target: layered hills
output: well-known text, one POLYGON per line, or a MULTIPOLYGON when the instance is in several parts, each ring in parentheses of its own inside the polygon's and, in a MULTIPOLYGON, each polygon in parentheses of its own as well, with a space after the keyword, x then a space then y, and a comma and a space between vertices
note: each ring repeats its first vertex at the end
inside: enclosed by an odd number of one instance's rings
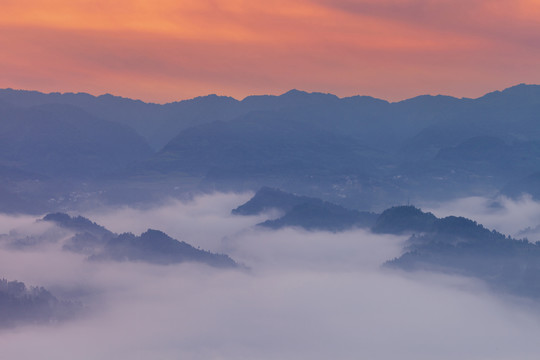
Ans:
POLYGON ((43 93, 10 89, 0 90, 0 176, 3 180, 0 190, 6 200, 2 210, 18 207, 24 210, 29 202, 48 211, 73 208, 80 199, 126 203, 137 201, 146 202, 189 191, 244 191, 269 186, 312 197, 319 197, 350 208, 366 208, 379 211, 393 204, 426 199, 436 200, 475 195, 489 196, 501 192, 518 197, 523 191, 534 192, 534 174, 540 172, 540 131, 537 125, 537 115, 540 109, 540 86, 523 84, 474 99, 461 99, 445 96, 424 96, 393 103, 365 96, 339 98, 331 94, 310 93, 294 90, 278 96, 251 96, 241 100, 213 95, 162 105, 105 95, 43 93))
POLYGON ((63 213, 52 213, 46 215, 42 220, 54 223, 75 233, 63 246, 64 250, 85 254, 90 260, 115 261, 136 261, 164 265, 188 262, 196 262, 222 268, 234 268, 238 266, 228 255, 218 254, 196 248, 183 241, 179 241, 158 230, 150 229, 138 236, 131 233, 116 234, 97 224, 81 216, 73 217, 63 213))
POLYGON ((285 227, 298 227, 308 230, 342 231, 357 228, 363 228, 378 234, 404 235, 410 237, 406 241, 401 255, 384 263, 386 267, 408 271, 432 271, 481 279, 495 291, 535 299, 540 299, 540 241, 533 243, 526 239, 515 239, 494 230, 490 230, 472 220, 458 216, 450 216, 441 218, 410 205, 391 207, 378 214, 350 210, 318 199, 286 193, 275 189, 263 188, 250 200, 232 211, 235 215, 252 215, 275 209, 279 210, 284 214, 280 217, 257 225, 274 229, 285 227))
POLYGON ((236 215, 256 215, 273 210, 278 210, 283 215, 276 219, 265 221, 257 225, 274 229, 286 227, 299 227, 309 230, 341 231, 356 228, 368 228, 372 226, 379 215, 370 212, 353 210, 316 198, 301 196, 284 192, 280 190, 267 187, 263 187, 247 202, 232 210, 232 213, 236 215))
POLYGON ((379 232, 387 233, 406 232, 414 234, 406 241, 404 254, 387 262, 385 266, 411 271, 434 271, 478 278, 485 282, 493 289, 500 292, 537 299, 540 298, 540 242, 532 243, 525 239, 514 239, 496 231, 487 229, 474 221, 463 217, 453 216, 438 218, 429 213, 424 213, 419 209, 408 207, 396 207, 387 210, 381 214, 376 227, 379 232))

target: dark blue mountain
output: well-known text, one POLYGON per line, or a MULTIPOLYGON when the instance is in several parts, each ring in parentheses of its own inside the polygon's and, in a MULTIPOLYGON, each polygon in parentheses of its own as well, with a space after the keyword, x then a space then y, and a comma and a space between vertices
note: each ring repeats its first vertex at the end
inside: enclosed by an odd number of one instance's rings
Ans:
POLYGON ((15 168, 20 171, 34 173, 49 177, 94 178, 107 174, 151 154, 150 148, 138 134, 130 128, 113 122, 102 120, 76 107, 64 105, 48 104, 27 108, 21 108, 10 106, 0 106, 0 166, 15 168))
POLYGON ((284 192, 280 190, 264 187, 259 190, 248 202, 232 210, 232 213, 236 215, 256 215, 274 209, 284 212, 282 217, 272 220, 268 220, 257 225, 275 229, 286 227, 299 227, 309 230, 341 231, 353 228, 368 228, 372 226, 378 215, 373 213, 347 209, 341 206, 315 198, 300 196, 284 192))
POLYGON ((238 266, 231 258, 226 255, 213 253, 195 248, 187 243, 173 239, 161 231, 149 229, 138 237, 130 233, 124 233, 106 242, 102 251, 90 256, 91 260, 137 261, 166 265, 187 262, 197 262, 220 268, 234 268, 238 266))
POLYGON ((0 279, 0 328, 12 327, 19 325, 31 325, 36 324, 45 325, 55 323, 73 318, 82 308, 81 304, 65 300, 60 300, 42 287, 27 287, 23 282, 0 279))
POLYGON ((336 232, 357 228, 369 228, 374 222, 377 217, 375 213, 352 210, 327 202, 320 201, 308 202, 297 205, 287 212, 280 218, 272 220, 268 220, 258 225, 274 229, 286 227, 300 227, 309 230, 322 230, 336 232))
POLYGON ((501 194, 514 198, 518 198, 526 194, 532 195, 533 199, 540 200, 540 172, 535 172, 530 175, 512 180, 501 189, 501 194))
MULTIPOLYGON (((84 196, 99 197, 95 201, 144 202, 171 196, 183 191, 244 191, 269 186, 312 197, 318 197, 349 208, 369 208, 379 211, 393 204, 427 199, 439 200, 472 195, 491 196, 516 180, 540 172, 540 129, 537 125, 540 97, 540 86, 523 84, 498 92, 494 92, 477 99, 461 99, 445 96, 424 96, 393 103, 365 96, 339 98, 331 94, 311 93, 293 90, 279 96, 250 96, 241 101, 228 97, 212 95, 163 105, 146 103, 107 95, 96 97, 86 94, 45 94, 24 91, 0 90, 0 169, 8 178, 0 190, 8 201, 5 208, 34 201, 39 206, 45 207, 49 198, 65 199, 85 186, 84 196), (12 169, 50 179, 37 182, 17 180, 18 175, 12 169), (151 143, 155 152, 152 156, 142 137, 151 143)), ((72 201, 63 207, 74 206, 72 201)))
POLYGON ((149 229, 139 236, 130 233, 126 233, 118 235, 95 223, 81 216, 73 217, 63 213, 46 214, 42 220, 52 222, 59 226, 75 233, 64 246, 64 250, 86 254, 90 260, 128 261, 138 261, 165 265, 186 262, 197 262, 207 264, 211 266, 225 268, 233 268, 239 266, 227 255, 213 253, 196 248, 182 241, 175 240, 161 231, 149 229))
POLYGON ((267 187, 263 187, 258 190, 252 198, 245 203, 232 210, 232 214, 239 215, 256 215, 275 209, 285 213, 293 209, 295 206, 319 200, 305 196, 301 196, 285 192, 278 189, 267 187))
POLYGON ((413 206, 408 205, 406 206, 398 206, 387 209, 380 214, 372 228, 372 231, 376 233, 399 234, 416 232, 420 233, 432 231, 437 218, 431 213, 425 213, 413 206))
POLYGON ((399 233, 405 230, 415 233, 407 240, 403 255, 384 264, 389 267, 410 271, 434 271, 473 277, 483 280, 495 291, 537 299, 540 299, 540 242, 532 243, 526 239, 517 240, 493 230, 489 230, 474 221, 461 217, 451 216, 439 219, 418 209, 409 206, 393 208, 382 214, 376 225, 378 232, 389 233, 399 233))

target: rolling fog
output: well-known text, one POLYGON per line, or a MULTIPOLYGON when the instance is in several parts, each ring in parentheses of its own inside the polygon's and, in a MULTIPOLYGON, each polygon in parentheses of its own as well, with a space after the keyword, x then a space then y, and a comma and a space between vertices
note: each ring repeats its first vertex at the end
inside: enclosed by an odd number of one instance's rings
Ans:
MULTIPOLYGON (((472 279, 428 273, 407 273, 380 268, 383 262, 400 255, 404 237, 377 235, 361 230, 333 233, 287 229, 276 231, 254 228, 255 224, 274 214, 256 217, 231 216, 230 210, 249 199, 252 194, 215 194, 197 197, 188 202, 173 201, 153 209, 105 208, 81 214, 113 231, 139 234, 149 228, 160 229, 175 238, 214 252, 224 252, 248 268, 244 270, 224 270, 196 264, 162 266, 139 263, 98 263, 85 261, 83 256, 60 251, 60 243, 48 238, 42 245, 16 250, 4 246, 0 251, 0 276, 46 287, 59 297, 73 297, 85 303, 85 311, 80 317, 69 322, 47 326, 25 326, 0 331, 0 346, 3 358, 12 359, 278 359, 536 359, 540 350, 537 335, 540 331, 540 312, 536 304, 524 300, 491 294, 481 283, 472 279)), ((524 228, 538 226, 540 205, 527 198, 517 201, 499 199, 497 208, 484 199, 468 198, 425 209, 438 215, 462 215, 511 235, 524 228)), ((43 238, 58 236, 52 224, 35 223, 35 216, 0 216, 0 232, 20 237, 26 234, 49 234, 43 238)))
POLYGON ((520 198, 515 200, 502 196, 500 196, 495 199, 488 199, 480 197, 472 197, 462 198, 447 202, 434 205, 429 204, 421 205, 424 211, 432 211, 436 216, 441 217, 452 215, 461 216, 474 220, 490 229, 494 229, 502 233, 518 238, 528 237, 530 241, 534 242, 540 240, 540 220, 540 204, 532 199, 529 195, 525 194, 520 198))

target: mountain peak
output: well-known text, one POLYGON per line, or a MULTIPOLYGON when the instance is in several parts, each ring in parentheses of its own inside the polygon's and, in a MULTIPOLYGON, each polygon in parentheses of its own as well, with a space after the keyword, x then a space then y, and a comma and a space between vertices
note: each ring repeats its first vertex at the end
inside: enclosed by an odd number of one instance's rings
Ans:
POLYGON ((523 102, 523 101, 532 102, 540 102, 540 85, 535 85, 522 83, 517 85, 509 87, 501 91, 497 90, 486 94, 477 100, 497 100, 501 99, 523 102))
POLYGON ((287 98, 307 98, 305 97, 314 98, 321 98, 336 99, 340 99, 335 95, 330 93, 314 92, 308 92, 300 90, 294 89, 292 89, 285 93, 280 96, 280 97, 287 98))
POLYGON ((292 89, 288 91, 281 95, 282 96, 300 95, 304 95, 309 94, 308 92, 296 89, 292 89))

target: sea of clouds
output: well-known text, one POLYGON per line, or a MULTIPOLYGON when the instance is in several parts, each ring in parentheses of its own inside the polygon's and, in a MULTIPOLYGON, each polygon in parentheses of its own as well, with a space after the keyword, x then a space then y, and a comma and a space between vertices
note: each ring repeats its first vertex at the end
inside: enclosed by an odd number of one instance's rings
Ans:
MULTIPOLYGON (((385 261, 400 255, 405 237, 372 234, 365 230, 353 230, 340 233, 314 232, 288 228, 276 231, 258 228, 254 225, 272 215, 244 217, 231 215, 230 210, 246 201, 253 194, 215 194, 200 196, 186 202, 172 201, 153 208, 100 208, 81 214, 113 231, 139 234, 148 228, 159 229, 175 238, 214 252, 226 253, 246 267, 239 270, 225 270, 197 264, 163 266, 140 263, 88 262, 80 255, 61 251, 61 241, 46 241, 45 245, 14 249, 4 245, 0 250, 0 277, 46 287, 59 296, 75 298, 85 303, 85 311, 76 319, 65 323, 0 330, 0 345, 3 358, 10 359, 251 359, 458 359, 536 359, 539 352, 540 312, 535 303, 493 294, 479 281, 450 275, 430 273, 406 273, 381 267, 385 261)), ((540 205, 529 199, 514 201, 500 198, 496 206, 484 199, 461 199, 427 209, 438 216, 461 215, 472 218, 491 228, 510 233, 537 225, 540 205)), ((36 217, 1 215, 0 233, 16 236, 56 233, 51 224, 36 221, 36 217)))

